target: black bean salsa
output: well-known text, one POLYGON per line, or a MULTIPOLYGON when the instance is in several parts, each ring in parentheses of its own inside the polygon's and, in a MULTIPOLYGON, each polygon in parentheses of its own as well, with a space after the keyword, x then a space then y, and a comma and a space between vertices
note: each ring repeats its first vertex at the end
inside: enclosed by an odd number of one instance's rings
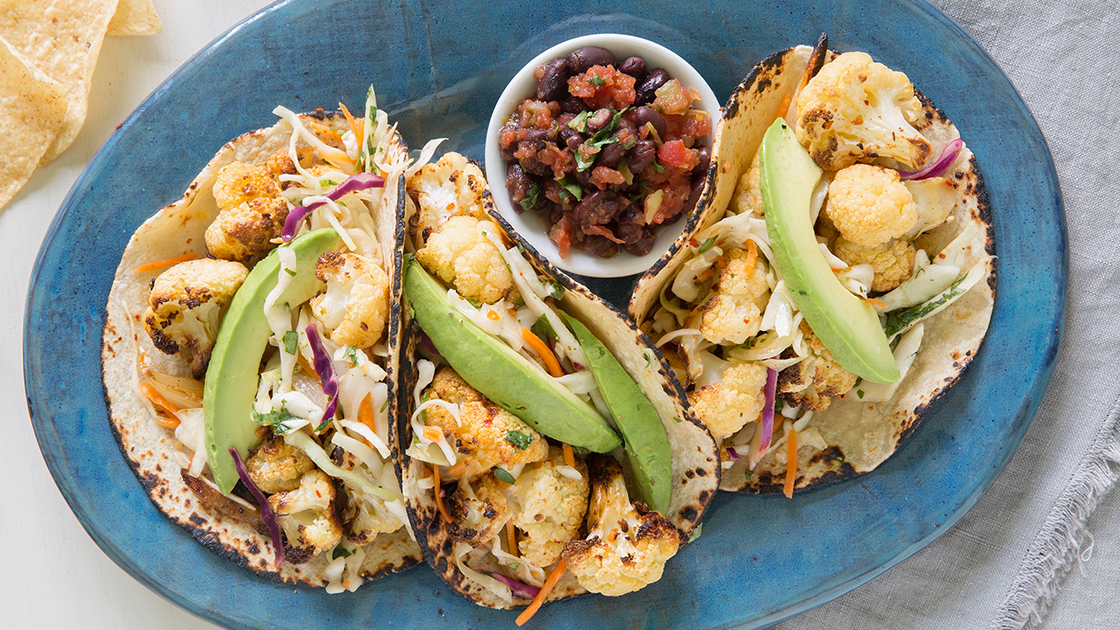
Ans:
POLYGON ((509 165, 506 186, 517 212, 535 212, 547 222, 549 238, 556 244, 563 259, 573 247, 606 259, 621 252, 641 256, 652 250, 657 226, 673 222, 694 208, 710 162, 710 149, 697 142, 712 133, 709 113, 690 107, 700 97, 697 90, 686 87, 661 68, 647 72, 644 59, 634 55, 619 63, 611 52, 599 47, 584 47, 535 68, 534 75, 538 82, 535 96, 521 101, 499 134, 501 155, 509 165))

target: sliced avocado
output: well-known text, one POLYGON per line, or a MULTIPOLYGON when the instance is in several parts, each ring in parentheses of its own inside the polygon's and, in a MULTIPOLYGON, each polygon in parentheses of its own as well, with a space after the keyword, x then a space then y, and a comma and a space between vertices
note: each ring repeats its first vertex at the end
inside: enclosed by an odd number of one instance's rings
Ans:
POLYGON ((798 308, 813 331, 842 367, 866 380, 879 383, 893 383, 901 377, 877 315, 872 306, 843 287, 830 268, 820 250, 810 218, 811 195, 822 173, 797 140, 795 133, 779 118, 765 132, 760 151, 760 183, 768 234, 777 264, 798 308))
POLYGON ((545 435, 574 446, 601 453, 610 451, 621 444, 620 439, 593 407, 578 397, 569 389, 557 383, 504 343, 465 318, 446 300, 447 289, 428 273, 411 255, 405 262, 403 298, 412 309, 416 320, 440 353, 465 381, 496 404, 521 418, 545 435))
MULTIPOLYGON (((253 268, 234 297, 220 327, 205 378, 204 401, 205 441, 214 481, 222 492, 228 494, 239 480, 229 448, 236 447, 244 460, 261 439, 256 433, 259 426, 251 417, 258 385, 260 363, 272 332, 265 317, 264 304, 269 293, 276 287, 280 266, 277 248, 253 268)), ((328 228, 306 233, 292 240, 290 246, 296 256, 296 273, 278 300, 278 304, 298 305, 312 298, 320 286, 314 272, 317 260, 322 253, 338 248, 339 238, 336 230, 328 228)))
POLYGON ((604 344, 579 321, 566 313, 560 312, 561 316, 574 333, 587 359, 597 385, 622 435, 639 494, 649 507, 665 515, 669 506, 672 480, 671 450, 666 431, 652 403, 604 344))

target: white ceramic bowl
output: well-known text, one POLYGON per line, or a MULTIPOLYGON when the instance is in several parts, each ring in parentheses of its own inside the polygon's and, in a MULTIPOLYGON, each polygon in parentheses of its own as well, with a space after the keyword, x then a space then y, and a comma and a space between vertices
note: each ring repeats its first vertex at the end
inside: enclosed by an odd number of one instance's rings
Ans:
MULTIPOLYGON (((720 105, 711 89, 698 72, 686 61, 665 47, 640 37, 618 34, 594 34, 568 40, 544 51, 524 66, 513 78, 500 96, 490 119, 486 141, 485 159, 486 173, 497 209, 519 234, 543 256, 556 266, 566 271, 590 277, 624 277, 646 271, 663 255, 683 230, 687 222, 685 215, 657 231, 657 238, 650 252, 642 256, 635 256, 621 252, 612 258, 600 258, 574 248, 570 249, 566 258, 561 260, 557 246, 547 237, 548 227, 543 217, 533 212, 516 213, 505 185, 508 165, 501 157, 499 147, 499 132, 521 101, 535 93, 537 80, 532 76, 536 67, 555 58, 566 57, 572 51, 585 46, 598 46, 611 51, 619 61, 638 54, 645 60, 647 70, 662 68, 685 86, 698 90, 702 96, 700 108, 710 114, 713 135, 720 116, 720 105)), ((710 135, 704 143, 711 147, 710 135)))

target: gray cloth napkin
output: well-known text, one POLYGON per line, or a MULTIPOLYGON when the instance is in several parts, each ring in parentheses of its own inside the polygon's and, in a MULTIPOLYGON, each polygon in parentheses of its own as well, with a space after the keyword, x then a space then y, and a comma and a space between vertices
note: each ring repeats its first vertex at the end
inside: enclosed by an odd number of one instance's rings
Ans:
POLYGON ((1040 0, 937 0, 933 3, 964 27, 998 63, 1017 88, 1040 125, 1054 157, 1064 197, 1070 244, 1070 283, 1065 338, 1054 376, 1037 416, 1010 464, 972 510, 951 530, 923 550, 871 582, 823 606, 776 626, 782 630, 828 628, 1002 629, 1039 628, 1045 629, 1120 628, 1120 492, 1109 493, 1120 473, 1120 376, 1116 367, 1120 352, 1120 190, 1116 177, 1120 128, 1120 70, 1120 10, 1113 1, 1073 0, 1046 3, 1040 0))

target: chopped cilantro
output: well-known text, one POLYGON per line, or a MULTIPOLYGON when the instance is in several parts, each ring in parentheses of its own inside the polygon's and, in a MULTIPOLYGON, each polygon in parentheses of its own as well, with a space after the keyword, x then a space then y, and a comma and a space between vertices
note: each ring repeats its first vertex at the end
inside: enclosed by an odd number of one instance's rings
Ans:
POLYGON ((663 166, 662 167, 656 159, 652 164, 653 167, 657 173, 661 173, 665 170, 663 166))
POLYGON ((514 430, 515 431, 508 431, 504 439, 520 450, 525 450, 530 446, 534 439, 534 437, 522 432, 514 430))
POLYGON ((558 300, 563 299, 565 292, 564 287, 559 283, 546 278, 542 279, 542 280, 549 292, 548 296, 558 300))
POLYGON ((267 426, 272 427, 274 433, 281 436, 290 430, 282 423, 298 418, 282 407, 279 411, 274 411, 263 414, 253 411, 252 416, 254 421, 263 426, 267 426))
POLYGON ((511 484, 515 483, 516 479, 512 475, 512 474, 500 467, 494 467, 494 475, 497 479, 506 483, 511 484))
POLYGON ((579 183, 573 176, 569 174, 562 178, 556 180, 562 188, 574 197, 578 201, 582 200, 583 190, 579 183))
POLYGON ((288 268, 285 267, 284 270, 285 272, 294 277, 296 275, 296 271, 292 269, 288 268))
POLYGON ((779 397, 775 397, 775 402, 774 409, 775 413, 780 413, 784 407, 784 403, 783 399, 779 397))
POLYGON ((283 337, 284 349, 287 354, 294 355, 297 353, 298 339, 298 333, 294 331, 286 331, 283 337))
POLYGON ((531 183, 530 189, 526 197, 519 202, 519 204, 524 211, 529 211, 538 204, 540 189, 540 185, 535 181, 531 183))
POLYGON ((865 392, 862 390, 857 390, 857 392, 856 392, 859 399, 863 399, 865 395, 865 392))
POLYGON ((749 481, 752 477, 754 472, 749 469, 748 468, 745 472, 745 479, 749 481))
POLYGON ((959 287, 968 275, 964 275, 957 280, 936 298, 921 304, 888 313, 884 332, 889 339, 904 330, 939 307, 945 304, 963 292, 959 287))
POLYGON ((346 357, 350 360, 351 366, 356 366, 360 363, 357 357, 358 348, 352 344, 351 346, 347 346, 345 353, 346 357))
POLYGON ((531 327, 530 331, 534 334, 548 345, 552 345, 557 336, 549 321, 542 314, 531 327))
POLYGON ((589 81, 596 87, 601 87, 605 85, 605 81, 597 75, 592 75, 589 81))
POLYGON ((333 552, 332 559, 345 558, 353 555, 353 552, 346 549, 341 545, 339 545, 334 548, 333 552))
POLYGON ((581 133, 586 133, 587 129, 586 122, 592 113, 590 110, 582 112, 570 121, 568 122, 568 126, 572 129, 581 133))
POLYGON ((696 253, 702 254, 709 250, 715 243, 715 237, 710 237, 704 241, 698 249, 696 253))
POLYGON ((479 309, 481 308, 481 303, 478 301, 474 299, 470 298, 465 298, 474 308, 479 309))
POLYGON ((387 398, 383 403, 380 409, 380 412, 384 412, 387 409, 389 402, 387 398))

